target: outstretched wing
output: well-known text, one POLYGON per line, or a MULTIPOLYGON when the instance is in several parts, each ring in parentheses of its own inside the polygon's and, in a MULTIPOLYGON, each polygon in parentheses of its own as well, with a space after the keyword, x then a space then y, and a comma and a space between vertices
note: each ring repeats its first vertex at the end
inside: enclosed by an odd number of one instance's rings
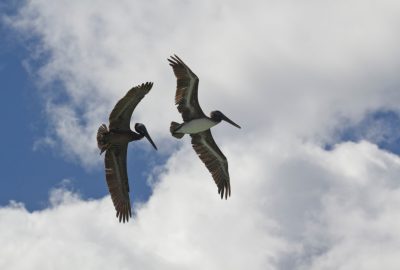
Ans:
POLYGON ((145 95, 149 92, 153 85, 154 84, 150 82, 146 82, 138 86, 136 86, 129 90, 125 96, 117 102, 109 117, 110 126, 109 124, 110 130, 123 130, 127 131, 130 130, 130 122, 132 114, 134 110, 137 105, 145 95))
POLYGON ((197 154, 206 166, 209 171, 212 175, 215 182, 218 187, 218 192, 221 196, 222 199, 225 194, 225 199, 231 195, 230 178, 229 179, 228 164, 227 159, 217 146, 213 138, 210 130, 208 130, 195 134, 191 134, 192 140, 192 145, 197 154))
POLYGON ((193 119, 201 118, 205 117, 205 116, 199 104, 198 99, 198 87, 199 79, 190 69, 177 55, 171 56, 168 60, 173 69, 175 75, 177 79, 177 86, 175 98, 175 104, 178 105, 178 110, 182 115, 184 122, 189 121, 193 119))
POLYGON ((123 221, 123 222, 128 221, 131 216, 131 207, 129 195, 129 185, 128 180, 126 163, 127 157, 127 150, 128 144, 114 144, 107 149, 105 156, 105 167, 106 179, 108 187, 114 206, 116 210, 116 215, 120 222, 123 221))

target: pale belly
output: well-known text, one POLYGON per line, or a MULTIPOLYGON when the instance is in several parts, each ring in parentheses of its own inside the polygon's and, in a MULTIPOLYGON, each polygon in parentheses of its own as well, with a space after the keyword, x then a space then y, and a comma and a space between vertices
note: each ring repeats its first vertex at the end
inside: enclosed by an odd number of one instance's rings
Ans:
POLYGON ((203 119, 195 119, 190 121, 186 123, 176 131, 176 132, 180 133, 191 134, 198 133, 209 129, 217 124, 217 123, 214 122, 206 118, 201 118, 203 119))

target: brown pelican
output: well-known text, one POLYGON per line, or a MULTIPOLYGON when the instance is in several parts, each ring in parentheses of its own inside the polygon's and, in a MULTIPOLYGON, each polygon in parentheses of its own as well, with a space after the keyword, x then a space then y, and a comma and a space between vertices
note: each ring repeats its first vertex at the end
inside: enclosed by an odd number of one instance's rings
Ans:
POLYGON ((184 122, 181 124, 175 122, 171 122, 170 131, 173 136, 180 139, 186 134, 190 134, 192 138, 191 142, 194 149, 211 174, 218 188, 218 192, 222 198, 231 195, 230 179, 228 169, 228 163, 226 158, 220 150, 214 140, 211 133, 210 128, 218 124, 223 120, 239 128, 241 127, 235 123, 219 111, 212 111, 209 118, 204 114, 198 102, 198 87, 199 79, 181 59, 175 55, 168 60, 173 69, 175 75, 177 79, 177 86, 175 100, 178 110, 182 115, 184 122))
POLYGON ((120 222, 128 221, 131 216, 131 207, 129 195, 129 187, 127 171, 127 151, 128 143, 132 141, 139 140, 145 136, 157 151, 157 148, 147 131, 145 126, 139 122, 135 124, 135 133, 130 128, 130 122, 133 111, 137 105, 153 86, 153 83, 147 82, 129 90, 125 96, 116 104, 109 117, 109 131, 104 123, 100 126, 97 133, 97 141, 99 149, 101 150, 100 155, 105 151, 105 169, 107 185, 116 211, 116 215, 120 222))

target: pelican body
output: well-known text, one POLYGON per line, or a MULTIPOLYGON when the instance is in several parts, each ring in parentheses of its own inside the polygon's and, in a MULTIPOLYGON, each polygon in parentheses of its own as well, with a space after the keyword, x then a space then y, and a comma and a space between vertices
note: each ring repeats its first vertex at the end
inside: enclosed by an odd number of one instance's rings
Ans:
POLYGON ((157 148, 147 131, 146 127, 140 123, 135 124, 135 132, 130 129, 130 122, 133 111, 142 98, 149 92, 153 84, 148 82, 130 89, 126 95, 116 104, 109 117, 109 130, 104 123, 99 128, 97 134, 97 143, 100 150, 100 156, 105 150, 105 166, 106 180, 111 197, 116 211, 116 215, 120 222, 127 222, 132 215, 129 194, 129 185, 127 171, 127 149, 129 142, 139 140, 146 137, 156 150, 157 148))
POLYGON ((97 140, 99 149, 101 150, 100 155, 105 151, 112 145, 128 144, 128 143, 133 141, 140 140, 147 135, 143 129, 144 125, 140 123, 136 123, 135 126, 136 133, 131 130, 126 130, 112 129, 108 130, 106 125, 104 124, 99 128, 97 140))
POLYGON ((227 159, 218 147, 213 138, 210 129, 222 121, 225 121, 240 129, 240 126, 235 123, 218 110, 212 111, 209 117, 204 114, 198 102, 198 87, 199 79, 181 59, 176 55, 170 57, 169 62, 177 79, 177 86, 175 98, 175 102, 184 121, 183 123, 171 122, 170 129, 171 135, 179 139, 182 138, 185 134, 189 134, 192 138, 192 145, 197 154, 211 174, 218 188, 218 192, 223 199, 224 195, 226 200, 231 194, 231 190, 227 159))
POLYGON ((223 120, 224 120, 239 128, 241 127, 239 126, 224 115, 219 111, 212 111, 210 117, 205 116, 201 118, 194 119, 187 122, 181 123, 183 124, 178 124, 179 126, 174 125, 174 127, 172 131, 173 135, 180 137, 181 135, 178 134, 195 134, 208 130, 218 124, 223 120))

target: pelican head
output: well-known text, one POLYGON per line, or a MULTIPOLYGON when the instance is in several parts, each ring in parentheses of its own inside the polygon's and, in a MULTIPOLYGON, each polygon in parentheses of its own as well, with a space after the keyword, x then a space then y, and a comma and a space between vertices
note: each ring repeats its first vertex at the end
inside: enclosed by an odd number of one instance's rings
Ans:
POLYGON ((140 123, 136 123, 135 126, 135 131, 141 135, 147 138, 148 140, 157 151, 157 148, 153 141, 152 140, 144 124, 140 123))
POLYGON ((235 123, 227 117, 221 112, 217 110, 216 111, 212 111, 210 115, 212 120, 213 120, 219 123, 220 122, 223 120, 238 128, 242 128, 240 126, 235 123))

